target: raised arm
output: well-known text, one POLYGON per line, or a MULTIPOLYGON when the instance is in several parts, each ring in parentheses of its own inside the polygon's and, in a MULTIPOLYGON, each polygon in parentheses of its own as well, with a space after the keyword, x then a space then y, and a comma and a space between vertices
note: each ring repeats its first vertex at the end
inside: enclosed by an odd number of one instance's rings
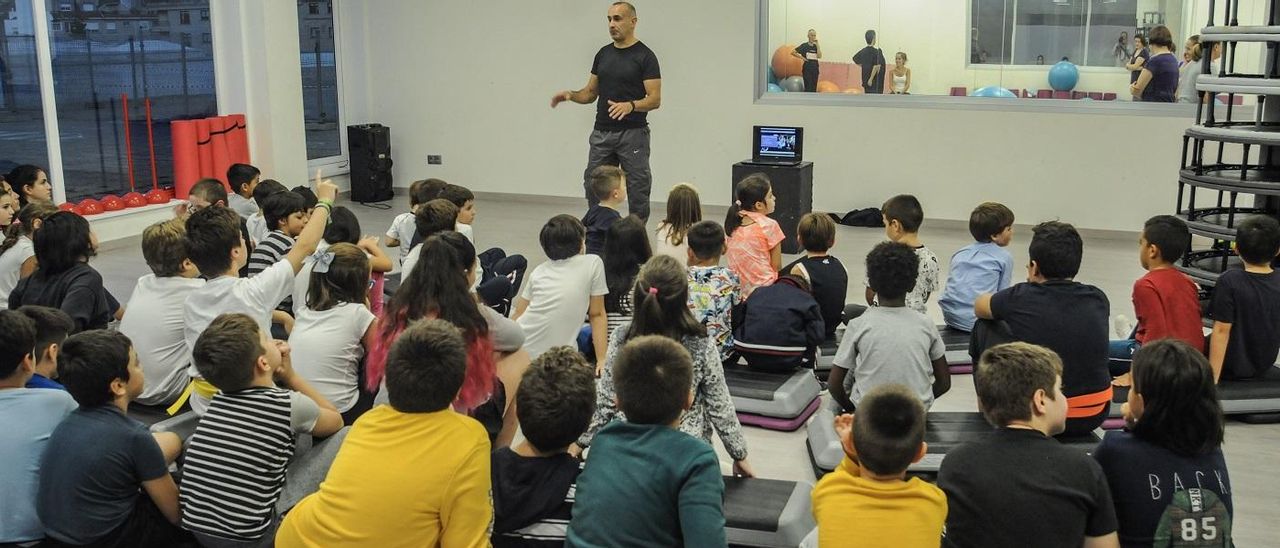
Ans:
POLYGON ((301 270, 304 259, 314 253, 323 236, 323 232, 329 221, 331 208, 337 194, 337 186, 328 180, 322 180, 322 171, 317 169, 315 181, 316 193, 320 205, 313 212, 308 222, 285 258, 291 264, 295 274, 301 270))

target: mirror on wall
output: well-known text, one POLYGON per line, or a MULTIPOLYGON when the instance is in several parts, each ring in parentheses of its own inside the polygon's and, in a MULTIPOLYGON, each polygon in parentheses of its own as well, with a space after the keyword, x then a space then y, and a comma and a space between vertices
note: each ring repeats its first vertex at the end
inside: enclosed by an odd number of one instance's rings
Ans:
MULTIPOLYGON (((1108 102, 1195 102, 1194 80, 1203 66, 1198 60, 1211 53, 1187 42, 1208 20, 1209 0, 881 0, 765 0, 767 23, 764 93, 823 93, 847 95, 967 96, 1108 102), (1152 74, 1142 79, 1143 67, 1152 74)), ((1237 63, 1262 64, 1266 50, 1242 44, 1237 63)), ((1241 0, 1241 17, 1266 9, 1264 0, 1241 0)))

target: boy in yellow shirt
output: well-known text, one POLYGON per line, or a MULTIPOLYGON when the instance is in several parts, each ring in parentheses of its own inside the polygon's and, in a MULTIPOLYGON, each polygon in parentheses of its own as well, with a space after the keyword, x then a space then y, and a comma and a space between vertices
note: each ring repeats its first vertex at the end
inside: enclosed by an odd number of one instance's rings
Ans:
POLYGON ((909 465, 920 460, 927 453, 924 438, 925 410, 918 397, 907 387, 896 383, 875 387, 863 397, 855 415, 844 414, 836 418, 835 425, 846 455, 838 468, 821 479, 812 492, 813 513, 818 525, 818 542, 820 547, 908 547, 939 546, 947 511, 945 495, 938 487, 917 478, 904 480, 909 465))
POLYGON ((485 429, 476 420, 453 411, 450 406, 462 384, 468 355, 459 329, 446 321, 436 319, 417 322, 406 329, 391 347, 387 360, 385 381, 390 403, 370 410, 354 423, 318 492, 300 501, 282 522, 274 543, 278 548, 307 547, 323 548, 352 547, 488 547, 492 522, 490 444, 485 429))

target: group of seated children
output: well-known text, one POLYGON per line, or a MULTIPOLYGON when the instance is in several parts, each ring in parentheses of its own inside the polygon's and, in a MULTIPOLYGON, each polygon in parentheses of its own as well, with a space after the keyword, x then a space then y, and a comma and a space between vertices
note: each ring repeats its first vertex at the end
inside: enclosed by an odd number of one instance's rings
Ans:
POLYGON ((926 410, 952 384, 939 333, 923 309, 938 284, 937 258, 919 240, 923 210, 914 196, 895 196, 882 207, 888 240, 867 253, 867 307, 846 307, 847 273, 834 256, 835 224, 829 216, 810 212, 797 227, 805 255, 783 269, 772 187, 762 174, 742 180, 724 226, 702 219, 696 189, 675 186, 654 252, 643 220, 616 212, 625 198, 625 173, 605 166, 591 173, 598 202, 583 219, 557 214, 539 232, 545 260, 521 283, 524 258, 474 247, 475 197, 465 188, 430 179, 413 184, 411 217, 398 216, 387 236, 402 247, 401 284, 378 314, 371 285, 394 266, 347 209, 333 206, 337 188, 317 176, 314 205, 296 191, 276 191, 249 166, 234 169, 232 195, 217 180, 197 184, 182 218, 155 224, 143 232, 143 255, 152 273, 139 279, 127 308, 118 306, 88 263, 97 243, 82 216, 27 207, 0 263, 25 268, 18 240, 30 238, 37 266, 17 282, 0 317, 0 456, 9 463, 0 544, 49 539, 72 545, 334 546, 725 545, 724 488, 711 437, 720 438, 739 476, 754 476, 724 370, 742 356, 750 367, 783 372, 804 365, 846 320, 829 382, 836 424, 848 458, 813 490, 818 543, 937 544, 952 546, 1109 545, 1157 540, 1194 515, 1199 539, 1229 538, 1231 502, 1214 381, 1264 374, 1276 352, 1274 306, 1280 295, 1270 263, 1280 251, 1280 222, 1261 216, 1240 223, 1237 248, 1247 268, 1226 273, 1214 294, 1210 357, 1203 357, 1195 286, 1172 266, 1190 244, 1186 225, 1172 216, 1150 219, 1140 241, 1140 262, 1150 272, 1133 286, 1138 325, 1132 340, 1107 345, 1108 301, 1099 289, 1076 282, 1084 244, 1072 225, 1048 221, 1033 228, 1027 282, 1011 286, 1011 211, 997 203, 979 204, 969 222, 976 243, 956 252, 941 302, 949 327, 972 330, 979 408, 998 431, 991 438, 950 452, 935 486, 903 478, 908 466, 923 457, 926 410), (124 414, 131 402, 190 407, 202 416, 186 447, 180 488, 168 472, 184 445, 174 434, 153 434, 124 414), (1111 400, 1112 376, 1131 375, 1127 432, 1110 432, 1093 459, 1050 438, 1096 429, 1111 400), (245 217, 261 216, 267 233, 254 239, 245 217), (595 367, 573 348, 581 335, 595 358, 595 367), (296 435, 306 433, 316 444, 300 458, 296 435), (118 334, 102 329, 125 309, 118 334))

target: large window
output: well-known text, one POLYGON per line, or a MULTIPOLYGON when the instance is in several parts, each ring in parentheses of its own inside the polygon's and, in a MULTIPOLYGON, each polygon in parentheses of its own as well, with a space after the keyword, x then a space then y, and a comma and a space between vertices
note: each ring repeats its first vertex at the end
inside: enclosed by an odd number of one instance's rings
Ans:
POLYGON ((3 31, 0 35, 0 176, 18 165, 33 164, 48 169, 46 134, 43 120, 40 86, 32 12, 31 0, 0 0, 0 18, 3 22, 3 31))
MULTIPOLYGON (((1163 24, 1171 30, 1180 62, 1187 36, 1198 33, 1207 21, 1207 4, 1200 0, 762 0, 761 79, 756 83, 760 93, 827 92, 848 97, 823 101, 859 101, 858 95, 901 92, 914 96, 993 96, 1024 99, 1059 99, 1131 102, 1130 73, 1124 66, 1133 53, 1133 38, 1163 24), (806 42, 809 31, 815 31, 822 55, 817 79, 804 84, 802 62, 793 49, 806 42), (1076 70, 1060 69, 1051 84, 1050 69, 1066 59, 1076 70), (874 46, 867 46, 868 31, 874 31, 874 46)), ((1265 52, 1255 48, 1237 63, 1260 64, 1265 52)))
POLYGON ((299 0, 297 4, 298 13, 306 144, 308 160, 321 161, 342 156, 341 127, 339 114, 340 106, 334 25, 331 4, 327 12, 322 10, 317 2, 299 0))
POLYGON ((210 21, 191 19, 189 10, 208 9, 210 0, 151 0, 133 3, 128 10, 116 5, 104 5, 98 10, 85 10, 80 2, 71 2, 71 11, 63 9, 67 2, 46 0, 51 25, 50 40, 65 192, 68 201, 151 188, 153 180, 163 187, 172 186, 172 147, 169 130, 171 121, 217 115, 212 44, 192 42, 192 33, 211 34, 210 21), (107 23, 116 25, 117 31, 109 31, 107 23))

